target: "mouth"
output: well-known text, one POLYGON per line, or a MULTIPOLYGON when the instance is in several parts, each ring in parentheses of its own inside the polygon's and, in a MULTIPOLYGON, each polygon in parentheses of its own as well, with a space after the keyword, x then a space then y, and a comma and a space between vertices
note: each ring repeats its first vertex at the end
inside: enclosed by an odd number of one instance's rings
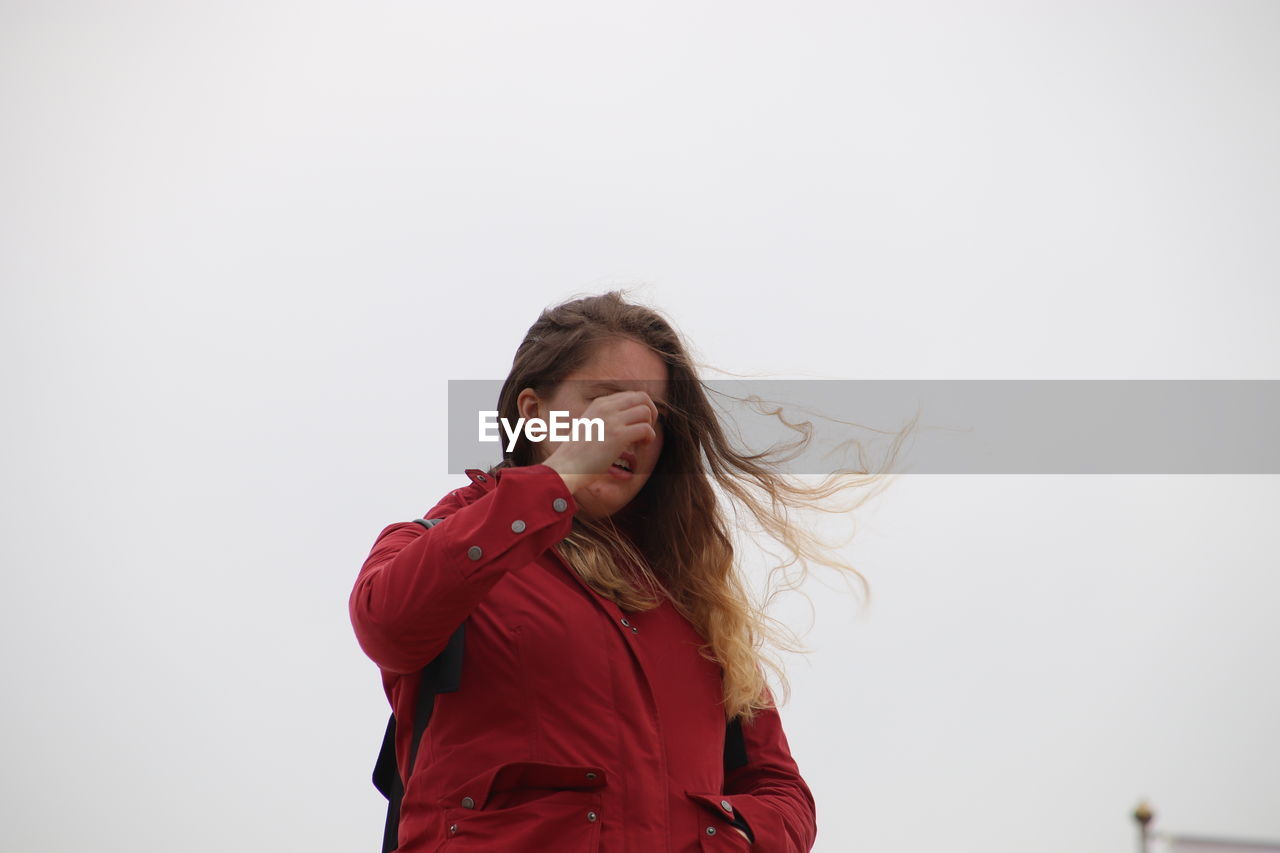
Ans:
POLYGON ((632 454, 628 452, 623 452, 618 459, 613 462, 609 470, 610 475, 618 479, 625 480, 632 478, 636 467, 636 457, 632 454))

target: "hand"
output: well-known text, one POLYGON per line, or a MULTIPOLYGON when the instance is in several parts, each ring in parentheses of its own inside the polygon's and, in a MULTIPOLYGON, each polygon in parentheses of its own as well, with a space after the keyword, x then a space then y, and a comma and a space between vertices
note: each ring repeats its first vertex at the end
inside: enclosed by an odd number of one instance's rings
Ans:
POLYGON ((749 836, 742 830, 738 827, 734 826, 733 829, 740 834, 743 838, 748 840, 750 842, 749 836))
POLYGON ((560 474, 570 492, 575 494, 601 477, 607 476, 612 463, 627 449, 654 441, 657 436, 655 425, 659 416, 657 408, 648 394, 642 391, 622 391, 593 399, 579 418, 600 418, 603 422, 603 440, 587 440, 585 436, 577 441, 560 442, 543 463, 560 474))

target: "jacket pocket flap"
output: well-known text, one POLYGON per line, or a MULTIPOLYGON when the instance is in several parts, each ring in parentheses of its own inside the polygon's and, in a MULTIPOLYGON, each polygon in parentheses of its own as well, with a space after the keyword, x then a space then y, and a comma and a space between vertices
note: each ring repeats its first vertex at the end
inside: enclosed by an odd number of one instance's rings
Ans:
POLYGON ((456 805, 469 798, 476 808, 483 808, 492 794, 515 789, 538 788, 557 790, 588 790, 603 787, 606 782, 606 773, 602 768, 584 765, 572 765, 527 761, 505 763, 489 769, 456 789, 454 795, 448 798, 451 805, 456 805))
MULTIPOLYGON (((749 798, 720 793, 705 793, 686 791, 686 796, 697 803, 709 812, 714 812, 722 820, 726 822, 731 826, 739 828, 747 837, 746 839, 750 845, 755 843, 755 836, 750 824, 743 814, 739 813, 739 805, 749 798)), ((753 807, 749 806, 747 811, 751 812, 753 807)))
POLYGON ((686 791, 686 796, 731 822, 735 816, 733 797, 729 795, 714 793, 701 793, 686 791))

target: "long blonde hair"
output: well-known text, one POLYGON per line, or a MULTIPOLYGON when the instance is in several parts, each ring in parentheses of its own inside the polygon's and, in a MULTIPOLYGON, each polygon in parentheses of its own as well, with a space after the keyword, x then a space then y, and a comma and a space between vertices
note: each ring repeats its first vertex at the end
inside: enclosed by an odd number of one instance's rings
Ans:
MULTIPOLYGON (((794 509, 846 513, 887 487, 889 474, 843 468, 810 487, 790 480, 780 467, 808 444, 812 436, 810 423, 794 424, 771 412, 800 435, 796 442, 762 453, 745 453, 731 446, 682 338, 668 321, 654 309, 626 301, 622 290, 571 300, 544 310, 521 342, 498 399, 499 417, 516 421, 518 393, 528 386, 546 400, 564 378, 588 362, 600 342, 625 337, 647 346, 664 361, 669 372, 663 448, 652 476, 635 499, 617 514, 628 520, 575 518, 571 534, 555 547, 587 584, 624 610, 641 611, 657 607, 664 595, 707 641, 699 653, 722 667, 725 717, 753 720, 756 710, 771 706, 765 669, 773 670, 786 698, 790 686, 775 650, 804 651, 794 632, 766 611, 775 594, 802 586, 811 562, 831 567, 859 581, 869 597, 870 588, 863 574, 835 556, 833 546, 790 518, 794 509), (738 567, 726 513, 712 483, 733 503, 745 507, 766 536, 781 544, 792 555, 772 570, 784 572, 785 582, 761 603, 749 590, 738 567), (835 508, 830 499, 850 488, 861 491, 852 503, 835 508), (786 573, 792 565, 800 566, 798 577, 786 573)), ((539 450, 522 436, 500 463, 489 470, 537 464, 539 450)))

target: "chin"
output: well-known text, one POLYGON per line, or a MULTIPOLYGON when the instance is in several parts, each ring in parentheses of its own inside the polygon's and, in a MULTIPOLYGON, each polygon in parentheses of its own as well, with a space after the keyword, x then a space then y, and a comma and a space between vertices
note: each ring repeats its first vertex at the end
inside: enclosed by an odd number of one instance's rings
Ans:
POLYGON ((580 506, 593 517, 597 518, 613 516, 625 509, 631 504, 634 496, 630 496, 620 501, 616 496, 611 499, 604 499, 596 498, 588 502, 579 501, 580 506))
POLYGON ((626 482, 611 480, 599 482, 588 488, 589 504, 579 498, 578 504, 597 518, 603 515, 611 516, 632 505, 648 481, 649 476, 642 476, 626 482))
POLYGON ((610 517, 615 515, 624 509, 629 503, 619 503, 615 501, 607 502, 593 502, 583 507, 585 511, 595 518, 610 517))

